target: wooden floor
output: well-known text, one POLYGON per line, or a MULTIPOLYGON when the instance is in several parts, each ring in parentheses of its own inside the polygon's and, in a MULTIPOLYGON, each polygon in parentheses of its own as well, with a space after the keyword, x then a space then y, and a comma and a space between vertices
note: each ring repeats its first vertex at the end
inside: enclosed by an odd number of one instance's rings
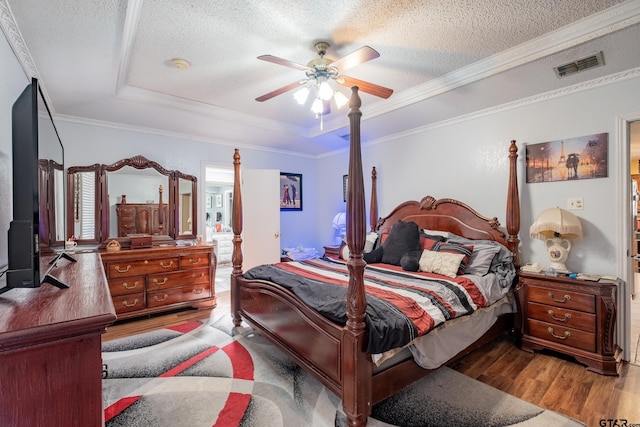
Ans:
MULTIPOLYGON (((640 366, 625 364, 620 377, 604 376, 587 371, 583 366, 559 355, 538 353, 532 354, 519 350, 509 336, 505 336, 470 354, 452 367, 456 370, 502 391, 544 408, 564 414, 580 421, 589 426, 640 425, 640 366), (612 420, 618 420, 616 425, 612 420)), ((210 314, 205 310, 190 310, 118 323, 109 327, 102 340, 110 340, 189 321, 207 318, 210 314)), ((214 310, 229 311, 229 292, 223 292, 217 295, 218 305, 214 310)))

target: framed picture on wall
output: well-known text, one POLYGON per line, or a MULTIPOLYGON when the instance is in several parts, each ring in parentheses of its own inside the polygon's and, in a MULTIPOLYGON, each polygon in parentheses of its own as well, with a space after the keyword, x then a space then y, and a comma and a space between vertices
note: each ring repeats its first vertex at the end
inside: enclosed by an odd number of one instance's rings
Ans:
POLYGON ((280 211, 302 211, 303 194, 302 191, 302 174, 280 172, 280 211))
POLYGON ((560 181, 567 181, 597 178, 603 178, 608 176, 608 133, 601 133, 578 137, 527 145, 526 150, 526 182, 531 183, 560 181))
POLYGON ((212 207, 212 199, 213 195, 207 195, 206 198, 206 209, 211 209, 212 207))
POLYGON ((222 195, 220 194, 216 194, 216 207, 218 208, 222 207, 222 195))

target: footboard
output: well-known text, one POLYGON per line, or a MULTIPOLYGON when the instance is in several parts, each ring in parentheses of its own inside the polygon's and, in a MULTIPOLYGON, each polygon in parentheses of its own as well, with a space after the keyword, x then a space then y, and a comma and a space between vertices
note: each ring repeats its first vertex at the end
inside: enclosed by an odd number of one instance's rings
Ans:
POLYGON ((290 292, 283 288, 268 282, 247 280, 239 276, 236 283, 239 306, 238 313, 247 323, 275 344, 305 369, 311 373, 328 388, 342 398, 342 381, 343 377, 341 357, 342 351, 341 337, 343 329, 307 307, 290 292))

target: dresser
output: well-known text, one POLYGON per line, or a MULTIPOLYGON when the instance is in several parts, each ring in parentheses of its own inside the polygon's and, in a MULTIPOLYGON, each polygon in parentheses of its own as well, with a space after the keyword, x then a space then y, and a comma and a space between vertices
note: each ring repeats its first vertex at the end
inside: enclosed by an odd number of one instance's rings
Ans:
POLYGON ((549 349, 572 356, 590 370, 605 375, 618 375, 621 364, 622 352, 616 342, 616 296, 620 281, 596 282, 570 278, 565 276, 554 277, 530 273, 521 273, 517 289, 522 334, 521 341, 521 349, 532 352, 536 350, 549 349))
POLYGON ((203 308, 212 307, 216 305, 214 283, 216 265, 212 246, 208 245, 155 247, 143 249, 125 249, 118 251, 101 253, 111 295, 118 319, 122 319, 161 312, 186 307, 203 308))
POLYGON ((168 235, 169 208, 167 204, 163 204, 161 210, 159 204, 121 203, 116 204, 117 228, 117 237, 125 237, 132 234, 168 235))
MULTIPOLYGON (((0 426, 46 426, 99 427, 103 424, 101 337, 107 326, 115 321, 116 317, 103 271, 100 257, 97 253, 73 254, 77 262, 70 262, 64 259, 58 261, 50 273, 70 287, 61 290, 47 283, 38 288, 10 290, 0 296, 0 394, 2 398, 0 405, 0 426)), ((48 259, 44 259, 40 269, 46 269, 48 259)))

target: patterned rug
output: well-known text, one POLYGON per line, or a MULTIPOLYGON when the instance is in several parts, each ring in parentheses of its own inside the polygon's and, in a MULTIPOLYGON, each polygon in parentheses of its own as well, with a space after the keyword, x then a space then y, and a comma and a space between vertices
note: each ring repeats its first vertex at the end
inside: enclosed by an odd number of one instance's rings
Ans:
MULTIPOLYGON (((105 407, 105 423, 106 427, 167 426, 226 426, 264 427, 283 426, 347 426, 339 399, 294 363, 278 349, 249 328, 232 328, 230 316, 217 314, 210 319, 103 343, 103 361, 107 375, 103 382, 103 400, 105 407)), ((578 426, 583 425, 556 413, 546 411, 447 368, 443 367, 401 392, 374 406, 368 425, 373 427, 394 426, 504 426, 508 425, 531 426, 578 426)))

